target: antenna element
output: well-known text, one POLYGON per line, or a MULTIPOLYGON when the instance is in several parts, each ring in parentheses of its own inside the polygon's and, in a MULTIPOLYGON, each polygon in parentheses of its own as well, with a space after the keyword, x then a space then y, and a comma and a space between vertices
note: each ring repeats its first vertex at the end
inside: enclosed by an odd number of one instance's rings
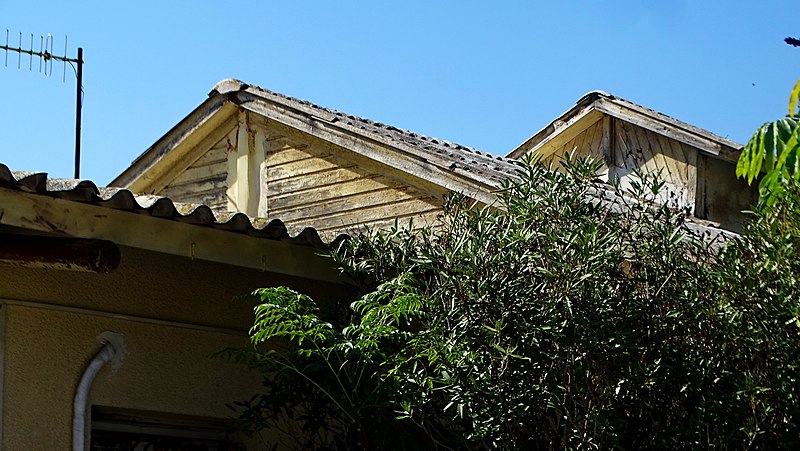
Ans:
POLYGON ((76 125, 75 148, 75 179, 80 178, 81 117, 83 86, 82 82, 83 68, 83 48, 79 47, 77 51, 77 58, 71 58, 67 56, 67 39, 65 35, 64 55, 54 55, 54 39, 52 35, 40 36, 40 45, 38 51, 34 50, 34 35, 30 34, 30 47, 22 48, 23 34, 19 32, 19 42, 17 47, 9 46, 9 30, 6 29, 5 45, 0 45, 0 51, 5 51, 4 65, 8 67, 8 52, 17 53, 18 57, 18 69, 20 69, 23 55, 29 55, 29 71, 32 71, 34 58, 39 59, 39 72, 48 77, 52 76, 52 64, 54 60, 63 63, 62 83, 66 78, 66 67, 68 63, 75 71, 77 80, 76 99, 76 125))

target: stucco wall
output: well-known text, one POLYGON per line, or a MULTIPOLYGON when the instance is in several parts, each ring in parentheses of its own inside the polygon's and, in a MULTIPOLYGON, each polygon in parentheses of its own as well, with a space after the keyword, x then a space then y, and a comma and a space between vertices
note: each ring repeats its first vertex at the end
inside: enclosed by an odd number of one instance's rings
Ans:
POLYGON ((15 306, 6 306, 4 426, 3 450, 69 449, 71 444, 72 404, 76 386, 85 367, 100 347, 95 337, 106 329, 123 334, 127 353, 121 367, 114 372, 108 364, 100 373, 92 388, 91 401, 93 405, 130 408, 150 411, 224 418, 231 413, 224 403, 248 398, 259 389, 260 379, 258 375, 224 360, 211 358, 212 354, 227 346, 240 346, 246 344, 246 337, 138 323, 94 316, 15 306))
POLYGON ((224 360, 211 358, 212 354, 226 347, 247 344, 246 331, 252 322, 252 305, 231 298, 260 286, 289 285, 323 300, 342 292, 342 288, 304 280, 122 247, 122 265, 109 275, 0 266, 0 299, 10 300, 2 306, 5 324, 3 340, 3 450, 69 449, 71 440, 72 404, 76 386, 85 367, 101 346, 95 338, 106 329, 124 335, 127 354, 120 369, 104 368, 93 385, 90 399, 93 405, 222 418, 230 414, 224 403, 248 398, 259 389, 260 377, 245 368, 224 360))

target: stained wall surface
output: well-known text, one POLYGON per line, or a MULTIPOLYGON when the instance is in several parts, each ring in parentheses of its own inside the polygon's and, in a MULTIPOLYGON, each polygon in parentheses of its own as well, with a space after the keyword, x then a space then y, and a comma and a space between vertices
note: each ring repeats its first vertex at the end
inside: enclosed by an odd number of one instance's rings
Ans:
POLYGON ((2 445, 4 450, 69 449, 71 441, 72 403, 81 374, 101 346, 96 337, 104 331, 112 331, 123 335, 127 352, 120 368, 104 367, 92 386, 91 405, 141 410, 158 413, 226 418, 231 414, 224 404, 249 398, 259 389, 261 377, 245 368, 211 355, 227 347, 247 345, 247 329, 252 325, 252 304, 232 298, 258 287, 288 285, 322 300, 343 295, 346 289, 302 279, 286 277, 122 247, 122 265, 110 275, 0 266, 0 288, 2 328, 2 445))

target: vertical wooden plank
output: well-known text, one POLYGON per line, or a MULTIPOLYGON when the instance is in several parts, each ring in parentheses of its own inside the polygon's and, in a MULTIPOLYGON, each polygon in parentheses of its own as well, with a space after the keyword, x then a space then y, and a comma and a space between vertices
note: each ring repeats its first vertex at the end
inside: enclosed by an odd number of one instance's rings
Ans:
POLYGON ((597 157, 596 151, 598 147, 598 142, 600 138, 598 132, 600 124, 599 122, 591 126, 587 131, 587 137, 588 135, 587 144, 587 154, 593 157, 597 157))
POLYGON ((236 170, 237 174, 236 181, 236 211, 246 211, 249 202, 249 169, 250 139, 247 115, 247 111, 242 109, 239 113, 239 124, 237 136, 237 157, 236 170))
POLYGON ((627 123, 623 121, 616 121, 615 126, 617 137, 616 141, 617 143, 617 166, 621 169, 629 169, 629 157, 633 152, 629 140, 628 131, 626 127, 627 123))
POLYGON ((629 162, 628 165, 631 169, 637 168, 644 169, 644 163, 648 160, 645 156, 645 151, 650 149, 650 147, 646 136, 641 136, 639 132, 642 130, 638 127, 635 127, 628 123, 626 124, 626 136, 628 140, 630 153, 628 157, 629 162))
POLYGON ((596 147, 594 151, 594 156, 604 163, 600 173, 597 175, 607 183, 612 175, 611 167, 609 163, 610 150, 609 146, 610 140, 609 136, 610 128, 610 122, 611 118, 608 116, 604 116, 602 120, 597 122, 597 128, 596 147))
POLYGON ((607 167, 612 164, 611 133, 611 124, 612 118, 609 116, 604 116, 601 122, 601 138, 599 144, 599 156, 603 158, 607 167))
POLYGON ((684 198, 684 205, 688 210, 690 214, 694 214, 697 196, 697 166, 698 162, 697 153, 687 146, 682 143, 670 138, 663 138, 671 145, 671 155, 676 164, 680 164, 681 174, 681 184, 685 193, 684 198))
POLYGON ((260 126, 256 128, 255 137, 255 153, 253 161, 253 165, 255 172, 253 187, 256 193, 253 197, 256 201, 255 212, 258 217, 269 217, 269 208, 267 192, 268 181, 267 176, 268 168, 267 161, 268 143, 266 130, 260 126))
POLYGON ((680 179, 679 175, 674 174, 675 170, 668 154, 670 151, 669 146, 662 146, 659 135, 637 127, 637 134, 640 138, 640 142, 646 143, 646 149, 642 154, 642 159, 643 167, 646 171, 659 173, 662 180, 668 183, 673 184, 680 179))
POLYGON ((576 155, 587 155, 587 138, 588 132, 591 127, 580 133, 574 140, 570 149, 568 150, 572 153, 573 149, 576 153, 576 155))
POLYGON ((229 146, 227 154, 227 172, 226 183, 227 187, 226 191, 227 203, 227 211, 238 211, 237 203, 238 205, 238 174, 237 170, 238 166, 238 153, 241 121, 237 121, 237 125, 233 132, 233 143, 229 146))
POLYGON ((706 167, 707 167, 706 155, 697 153, 696 158, 696 162, 693 181, 695 188, 695 196, 693 208, 691 214, 700 218, 707 219, 708 217, 707 200, 707 188, 706 184, 708 179, 706 167))
POLYGON ((654 135, 663 155, 664 166, 666 167, 666 174, 667 180, 677 186, 685 187, 688 177, 687 162, 683 159, 679 147, 677 150, 675 147, 678 143, 672 139, 649 132, 647 133, 654 135))
POLYGON ((592 149, 592 153, 595 158, 603 160, 605 156, 603 149, 603 142, 605 133, 605 129, 604 125, 605 119, 597 122, 594 135, 592 149))
POLYGON ((607 120, 606 128, 605 132, 607 136, 606 160, 606 164, 608 167, 608 180, 613 181, 619 177, 617 170, 616 145, 617 140, 616 137, 615 123, 616 119, 610 116, 606 116, 607 120))
POLYGON ((255 127, 249 122, 249 112, 245 112, 245 117, 247 140, 247 144, 245 157, 246 173, 246 177, 244 185, 245 191, 246 203, 241 211, 251 217, 257 216, 259 199, 260 185, 260 165, 257 155, 258 151, 256 147, 256 134, 255 127))
POLYGON ((627 169, 627 156, 632 152, 628 145, 625 127, 626 122, 615 119, 613 128, 615 133, 615 166, 621 169, 627 169))

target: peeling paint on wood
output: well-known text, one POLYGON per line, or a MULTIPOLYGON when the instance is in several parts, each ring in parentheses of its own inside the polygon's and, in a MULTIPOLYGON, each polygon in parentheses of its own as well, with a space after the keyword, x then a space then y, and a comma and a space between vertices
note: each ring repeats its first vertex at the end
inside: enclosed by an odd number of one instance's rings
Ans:
POLYGON ((418 216, 440 210, 445 189, 426 185, 421 189, 402 171, 373 162, 357 154, 275 122, 266 120, 246 110, 240 110, 236 126, 224 137, 210 146, 195 162, 180 173, 159 193, 178 201, 202 202, 217 210, 242 211, 252 216, 279 218, 291 229, 309 227, 339 232, 375 222, 385 223, 390 218, 418 216))

